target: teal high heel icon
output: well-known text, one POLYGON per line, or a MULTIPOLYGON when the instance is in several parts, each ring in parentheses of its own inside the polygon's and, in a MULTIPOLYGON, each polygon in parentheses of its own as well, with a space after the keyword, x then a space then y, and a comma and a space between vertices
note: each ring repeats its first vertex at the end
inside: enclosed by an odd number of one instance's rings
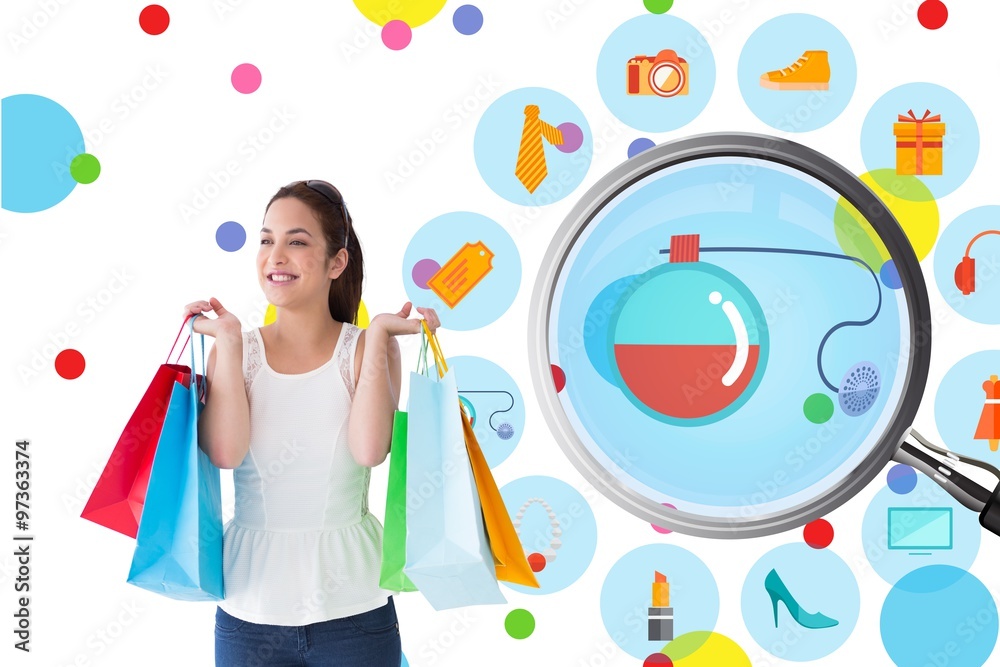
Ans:
POLYGON ((765 588, 770 598, 773 608, 775 627, 778 627, 778 601, 783 602, 791 616, 802 626, 809 629, 818 629, 832 627, 838 625, 838 621, 820 613, 810 613, 803 610, 800 605, 794 598, 775 570, 773 568, 765 578, 765 588))

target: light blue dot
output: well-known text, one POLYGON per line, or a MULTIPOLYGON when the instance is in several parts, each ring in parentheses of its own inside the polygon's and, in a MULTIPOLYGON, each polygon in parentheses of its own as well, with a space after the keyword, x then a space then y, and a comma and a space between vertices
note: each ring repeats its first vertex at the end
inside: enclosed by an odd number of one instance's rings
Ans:
POLYGON ((53 207, 67 197, 77 184, 70 171, 70 163, 80 154, 87 150, 81 130, 71 114, 59 104, 45 97, 28 94, 20 94, 2 98, 2 133, 0 137, 2 170, 2 201, 0 205, 5 210, 23 213, 33 213, 53 207))
POLYGON ((985 664, 996 644, 998 633, 997 607, 990 592, 975 576, 962 569, 945 565, 931 565, 917 569, 903 577, 889 592, 882 608, 880 625, 882 640, 889 657, 898 665, 947 665, 951 667, 979 667, 985 664))
POLYGON ((239 250, 244 246, 247 236, 244 227, 239 223, 232 221, 228 221, 219 226, 216 233, 216 241, 220 248, 228 252, 234 252, 239 250))
POLYGON ((628 157, 631 158, 638 154, 655 146, 655 144, 650 138, 642 137, 631 142, 628 148, 628 157))

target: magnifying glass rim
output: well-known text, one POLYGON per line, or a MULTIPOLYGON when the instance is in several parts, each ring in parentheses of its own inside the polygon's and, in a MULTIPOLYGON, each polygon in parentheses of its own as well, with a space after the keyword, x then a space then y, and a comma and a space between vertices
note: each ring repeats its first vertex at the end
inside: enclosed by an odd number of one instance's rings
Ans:
POLYGON ((915 253, 893 214, 864 183, 840 164, 807 146, 783 138, 749 133, 712 133, 697 135, 657 145, 614 168, 582 196, 559 227, 542 260, 529 308, 528 347, 531 376, 543 415, 560 448, 588 482, 621 507, 643 520, 681 533, 711 538, 745 538, 773 534, 794 528, 828 514, 854 496, 884 468, 908 434, 925 389, 929 368, 931 344, 930 307, 926 285, 915 253), (627 188, 661 170, 687 162, 718 157, 752 158, 783 165, 801 172, 831 188, 863 214, 884 243, 895 265, 909 307, 908 318, 910 333, 908 364, 903 390, 885 432, 863 460, 839 482, 818 497, 779 512, 738 517, 707 517, 664 507, 623 484, 600 463, 579 438, 560 404, 552 377, 548 330, 555 287, 569 252, 599 212, 627 188))

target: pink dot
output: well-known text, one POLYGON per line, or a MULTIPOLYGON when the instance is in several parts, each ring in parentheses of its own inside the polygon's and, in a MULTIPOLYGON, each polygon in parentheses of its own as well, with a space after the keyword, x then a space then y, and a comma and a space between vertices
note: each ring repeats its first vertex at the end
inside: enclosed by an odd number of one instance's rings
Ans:
POLYGON ((231 82, 235 90, 243 94, 249 94, 255 92, 259 87, 262 80, 262 76, 260 70, 254 65, 247 63, 243 63, 234 68, 231 78, 231 82))
POLYGON ((580 148, 583 142, 583 133, 580 127, 574 123, 570 122, 566 122, 559 125, 557 129, 561 131, 563 135, 563 143, 558 145, 557 148, 564 153, 570 153, 574 152, 580 148))
POLYGON ((412 278, 417 287, 424 289, 429 289, 427 284, 429 279, 441 269, 439 263, 432 259, 420 259, 413 267, 411 273, 412 278))
POLYGON ((832 525, 827 521, 823 519, 818 519, 809 523, 804 527, 803 536, 806 543, 811 547, 815 549, 822 549, 828 547, 832 542, 834 535, 834 531, 832 525))
POLYGON ((384 25, 381 34, 384 45, 393 50, 402 50, 410 43, 412 36, 412 31, 409 25, 403 21, 399 20, 391 20, 384 25))
MULTIPOLYGON (((654 524, 651 524, 652 528, 657 532, 663 534, 668 534, 673 532, 672 530, 658 526, 654 524)), ((676 509, 676 507, 669 503, 662 503, 663 506, 673 509, 676 509)))

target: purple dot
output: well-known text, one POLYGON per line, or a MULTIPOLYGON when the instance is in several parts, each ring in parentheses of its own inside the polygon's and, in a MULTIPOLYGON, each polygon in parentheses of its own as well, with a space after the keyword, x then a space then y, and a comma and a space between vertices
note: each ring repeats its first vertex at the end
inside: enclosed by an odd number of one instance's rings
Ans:
POLYGON ((583 140, 583 132, 579 126, 570 122, 566 122, 559 125, 557 129, 561 130, 563 137, 563 143, 558 145, 557 148, 564 153, 571 153, 576 151, 582 146, 583 140))
POLYGON ((629 158, 631 158, 638 154, 655 146, 655 143, 649 138, 642 137, 635 140, 630 143, 627 153, 629 158))
POLYGON ((239 250, 244 246, 247 237, 246 232, 243 226, 237 222, 229 221, 222 224, 217 228, 216 237, 216 241, 219 247, 228 252, 234 252, 239 250))
POLYGON ((423 259, 416 262, 411 271, 412 278, 417 287, 424 289, 430 289, 427 285, 428 280, 442 267, 433 259, 423 259))
MULTIPOLYGON (((652 528, 657 532, 663 534, 668 534, 673 532, 672 530, 658 526, 654 524, 651 524, 652 528)), ((663 506, 673 509, 676 509, 676 507, 669 503, 662 503, 663 506)))
POLYGON ((249 94, 255 92, 261 84, 262 78, 261 72, 255 65, 248 63, 243 63, 234 68, 231 77, 231 82, 234 88, 239 92, 243 94, 249 94))
POLYGON ((471 35, 477 33, 481 28, 483 24, 483 16, 481 10, 475 5, 463 5, 456 9, 453 16, 453 24, 457 31, 464 35, 471 35))
POLYGON ((401 50, 408 46, 412 37, 412 31, 410 26, 402 20, 391 20, 384 25, 381 34, 382 40, 385 46, 393 50, 401 50))
POLYGON ((903 286, 892 258, 884 263, 880 270, 880 277, 883 283, 884 284, 891 289, 899 289, 903 286))
POLYGON ((917 483, 917 476, 915 470, 910 466, 903 464, 897 464, 892 467, 887 474, 887 485, 894 493, 902 495, 906 494, 913 490, 917 483))

